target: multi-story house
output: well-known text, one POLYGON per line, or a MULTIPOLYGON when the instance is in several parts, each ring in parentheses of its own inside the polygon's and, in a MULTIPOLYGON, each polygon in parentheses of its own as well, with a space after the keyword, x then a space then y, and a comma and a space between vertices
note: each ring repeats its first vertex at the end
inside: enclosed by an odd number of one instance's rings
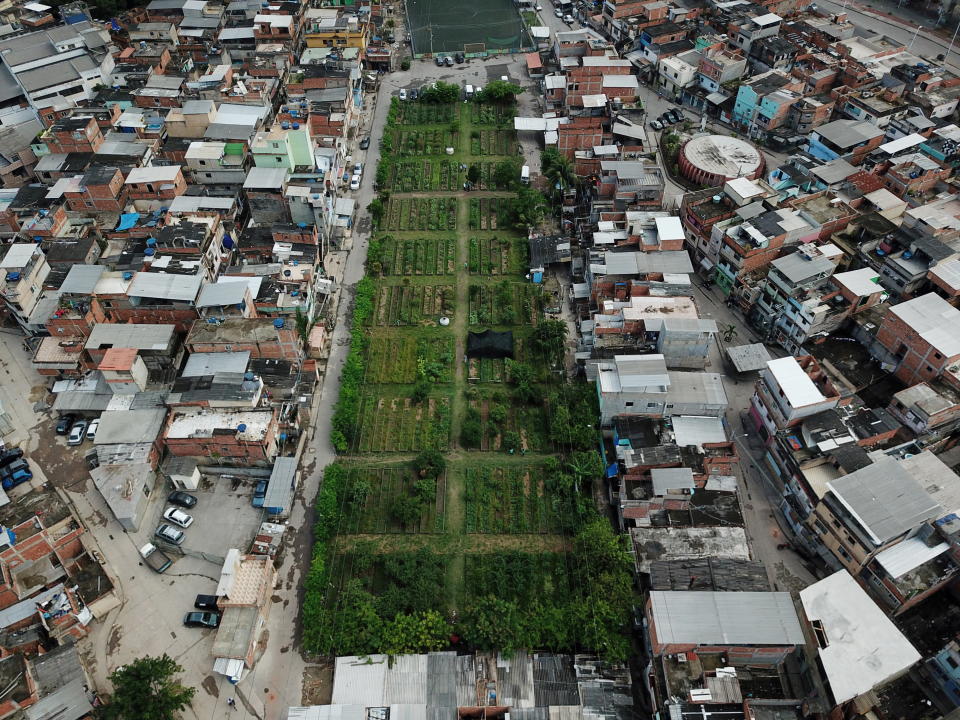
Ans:
POLYGON ((672 56, 661 58, 658 63, 658 84, 660 90, 679 98, 683 90, 696 82, 703 55, 695 49, 672 56))
POLYGON ((884 316, 876 336, 877 343, 889 354, 885 359, 895 364, 893 374, 909 386, 943 376, 947 379, 952 378, 955 372, 954 368, 960 360, 960 312, 935 293, 929 293, 890 307, 884 316))
POLYGON ((778 71, 770 71, 753 77, 739 86, 733 110, 733 120, 736 125, 747 130, 752 137, 763 137, 769 132, 786 124, 789 116, 790 109, 802 96, 803 82, 778 71))
POLYGON ((44 281, 51 270, 39 245, 35 243, 16 243, 6 246, 6 251, 0 259, 0 273, 4 274, 0 288, 6 313, 28 334, 37 334, 43 331, 46 321, 56 305, 56 294, 43 291, 44 281))
POLYGON ((957 492, 958 477, 931 452, 901 458, 885 455, 863 468, 827 482, 825 492, 806 523, 820 544, 819 554, 832 567, 846 570, 892 612, 899 614, 944 587, 960 573, 960 567, 951 556, 950 546, 939 533, 935 522, 949 513, 937 499, 957 492))
POLYGON ((884 131, 871 122, 856 120, 845 120, 841 119, 821 125, 810 133, 806 149, 812 156, 827 161, 842 158, 854 165, 859 165, 867 155, 882 144, 885 138, 884 131))
POLYGON ((840 395, 814 357, 807 355, 796 358, 789 356, 769 361, 756 384, 756 389, 751 401, 749 413, 758 432, 766 444, 772 444, 777 433, 798 425, 806 418, 836 407, 840 400, 840 395))

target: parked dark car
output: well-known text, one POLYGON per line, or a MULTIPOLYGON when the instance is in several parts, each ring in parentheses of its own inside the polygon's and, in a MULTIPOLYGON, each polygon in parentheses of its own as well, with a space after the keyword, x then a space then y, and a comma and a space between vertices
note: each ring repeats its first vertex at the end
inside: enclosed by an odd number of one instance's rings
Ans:
POLYGON ((436 66, 441 67, 445 66, 444 65, 444 61, 442 57, 440 56, 436 56, 435 58, 435 62, 436 66))
POLYGON ((670 111, 666 111, 659 116, 659 120, 662 122, 665 127, 674 124, 674 122, 670 114, 670 111))
POLYGON ((260 508, 263 506, 268 484, 268 480, 259 480, 254 491, 252 502, 253 507, 260 508))
POLYGON ((217 611, 217 596, 214 595, 198 594, 195 599, 194 608, 201 610, 210 610, 217 611))
POLYGON ((369 137, 365 137, 360 141, 359 146, 360 149, 365 150, 369 148, 370 144, 370 139, 369 137))
POLYGON ((5 490, 9 490, 18 485, 29 481, 33 477, 32 472, 28 469, 23 470, 19 470, 11 476, 5 476, 0 482, 0 486, 5 490))
POLYGON ((682 122, 685 118, 683 114, 680 110, 676 109, 672 109, 668 111, 671 118, 674 123, 678 123, 682 122))
POLYGON ((409 90, 409 99, 412 100, 417 100, 419 96, 418 91, 414 89, 409 90))
POLYGON ((459 64, 461 64, 465 62, 466 58, 465 59, 465 54, 461 52, 459 52, 455 54, 455 61, 459 64))
POLYGON ((167 500, 171 504, 186 508, 193 508, 197 503, 197 497, 180 490, 169 493, 167 500))
POLYGON ((217 628, 220 623, 220 615, 216 612, 190 612, 185 615, 183 623, 185 627, 217 628))
POLYGON ((29 466, 25 460, 19 459, 0 469, 0 478, 6 478, 11 476, 18 471, 29 470, 29 466))
POLYGON ((7 450, 0 453, 0 467, 4 467, 12 463, 23 456, 23 450, 19 448, 12 448, 14 449, 7 450))
POLYGON ((73 414, 65 414, 60 417, 55 428, 56 433, 60 435, 66 435, 77 419, 77 417, 73 414))

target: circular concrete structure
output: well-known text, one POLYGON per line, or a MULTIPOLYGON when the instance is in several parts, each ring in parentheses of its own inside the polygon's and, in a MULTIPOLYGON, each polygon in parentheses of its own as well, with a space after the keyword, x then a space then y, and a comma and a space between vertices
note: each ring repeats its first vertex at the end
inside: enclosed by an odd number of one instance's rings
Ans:
POLYGON ((762 153, 750 142, 740 139, 722 135, 700 135, 689 140, 681 148, 678 158, 678 163, 681 174, 688 180, 711 187, 721 185, 728 180, 740 177, 754 179, 760 177, 764 168, 764 159, 762 153))

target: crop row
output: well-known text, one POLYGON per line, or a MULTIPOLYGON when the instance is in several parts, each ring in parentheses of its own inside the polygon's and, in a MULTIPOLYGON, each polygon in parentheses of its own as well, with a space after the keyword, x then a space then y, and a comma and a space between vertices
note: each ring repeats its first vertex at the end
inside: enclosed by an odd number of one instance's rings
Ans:
POLYGON ((451 285, 383 285, 378 289, 374 314, 374 324, 382 326, 421 325, 435 325, 441 316, 452 316, 454 309, 454 291, 451 285))
POLYGON ((457 202, 455 198, 414 198, 410 199, 390 199, 382 225, 385 230, 394 231, 419 230, 454 230, 457 226, 457 202))

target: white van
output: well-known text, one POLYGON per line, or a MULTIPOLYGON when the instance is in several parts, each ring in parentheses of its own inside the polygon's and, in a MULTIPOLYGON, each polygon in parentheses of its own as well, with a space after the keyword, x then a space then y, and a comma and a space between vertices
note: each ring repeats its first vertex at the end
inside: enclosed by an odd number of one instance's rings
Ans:
POLYGON ((521 176, 520 180, 523 185, 529 185, 530 181, 530 170, 528 165, 523 165, 521 171, 521 176))
POLYGON ((470 84, 465 85, 465 98, 469 99, 473 97, 474 93, 474 87, 470 84))

